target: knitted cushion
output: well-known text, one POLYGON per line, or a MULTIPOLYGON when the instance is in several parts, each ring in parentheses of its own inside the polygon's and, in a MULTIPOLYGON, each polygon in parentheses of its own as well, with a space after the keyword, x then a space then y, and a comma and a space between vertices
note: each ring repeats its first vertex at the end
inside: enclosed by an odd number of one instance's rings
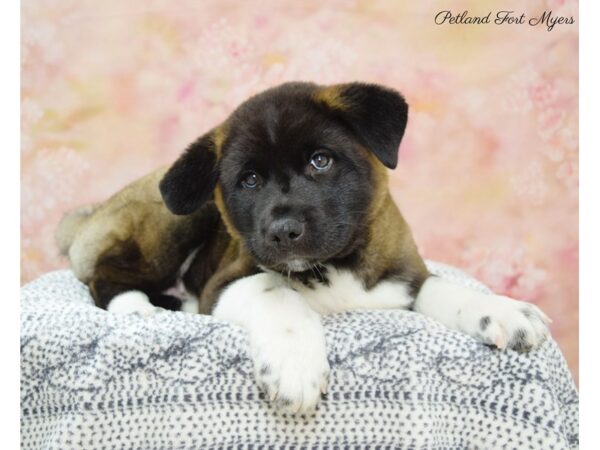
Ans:
MULTIPOLYGON (((564 359, 554 341, 550 340, 529 354, 491 349, 466 335, 448 329, 427 317, 408 311, 360 311, 324 317, 331 377, 328 393, 312 416, 292 416, 279 413, 264 399, 254 380, 246 333, 242 329, 207 316, 165 311, 148 318, 114 315, 95 307, 85 285, 78 282, 70 271, 56 271, 43 276, 21 288, 21 432, 23 449, 80 449, 337 448, 399 448, 446 449, 469 448, 561 449, 578 447, 578 395, 564 359)), ((482 291, 487 288, 454 268, 429 262, 431 272, 482 291)))

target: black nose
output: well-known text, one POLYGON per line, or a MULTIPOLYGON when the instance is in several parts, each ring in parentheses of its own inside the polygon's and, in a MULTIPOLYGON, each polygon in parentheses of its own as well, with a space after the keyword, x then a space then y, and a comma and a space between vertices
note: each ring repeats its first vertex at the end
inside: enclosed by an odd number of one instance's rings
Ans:
POLYGON ((292 218, 281 218, 273 221, 269 226, 267 232, 267 238, 269 241, 278 245, 290 245, 300 240, 304 232, 304 224, 292 218))

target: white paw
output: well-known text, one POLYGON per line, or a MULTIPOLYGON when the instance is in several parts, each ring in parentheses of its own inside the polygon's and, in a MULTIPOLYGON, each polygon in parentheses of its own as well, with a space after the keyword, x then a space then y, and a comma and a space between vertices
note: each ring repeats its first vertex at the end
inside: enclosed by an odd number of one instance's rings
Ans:
POLYGON ((330 369, 326 355, 324 338, 322 334, 312 335, 303 332, 302 328, 282 328, 273 339, 255 342, 252 348, 255 377, 260 388, 277 409, 283 412, 297 414, 309 413, 314 411, 322 394, 326 394, 330 369))
POLYGON ((488 344, 494 345, 501 349, 507 348, 519 351, 528 351, 539 346, 549 335, 548 325, 551 321, 537 306, 500 295, 486 295, 482 294, 471 301, 468 307, 460 310, 459 315, 460 329, 488 344))
POLYGON ((144 317, 150 317, 161 309, 151 304, 147 295, 140 291, 128 291, 115 296, 110 302, 107 309, 110 312, 120 315, 134 314, 136 313, 144 317))
POLYGON ((215 318, 231 321, 244 327, 249 333, 255 377, 259 386, 277 409, 287 413, 307 413, 315 410, 320 398, 320 394, 326 392, 329 373, 324 332, 320 317, 307 303, 302 295, 288 286, 280 275, 262 273, 237 280, 224 290, 213 312, 215 318))

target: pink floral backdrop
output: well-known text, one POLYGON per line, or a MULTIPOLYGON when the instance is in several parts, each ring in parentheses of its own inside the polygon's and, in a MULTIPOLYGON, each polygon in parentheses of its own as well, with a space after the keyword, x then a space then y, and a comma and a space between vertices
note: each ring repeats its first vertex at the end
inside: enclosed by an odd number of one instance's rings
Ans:
POLYGON ((448 2, 363 0, 245 1, 222 0, 188 1, 142 1, 22 0, 22 44, 21 263, 22 283, 48 271, 68 266, 54 248, 53 233, 61 215, 72 207, 103 199, 138 176, 175 159, 185 145, 217 123, 249 95, 287 80, 310 80, 322 83, 362 80, 386 84, 404 93, 412 109, 398 169, 391 174, 392 191, 410 225, 424 256, 459 266, 499 292, 539 304, 554 320, 552 329, 577 379, 578 352, 578 3, 560 0, 517 2, 454 1, 448 2), (500 8, 535 15, 551 9, 555 15, 575 16, 575 25, 556 25, 553 30, 525 25, 434 25, 434 14, 451 4, 454 14, 468 9, 474 15, 496 10, 500 8))

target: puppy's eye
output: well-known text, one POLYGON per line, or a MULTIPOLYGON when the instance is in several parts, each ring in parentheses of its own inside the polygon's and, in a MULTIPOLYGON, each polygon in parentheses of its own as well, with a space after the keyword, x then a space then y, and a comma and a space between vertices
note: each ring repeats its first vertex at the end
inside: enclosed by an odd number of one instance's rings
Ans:
POLYGON ((323 152, 317 152, 311 157, 310 162, 311 166, 318 171, 323 171, 328 170, 331 166, 333 161, 330 156, 323 152))
POLYGON ((249 171, 251 172, 246 172, 242 177, 241 181, 241 185, 245 188, 249 189, 253 189, 257 187, 261 184, 262 180, 260 176, 255 172, 249 171))

